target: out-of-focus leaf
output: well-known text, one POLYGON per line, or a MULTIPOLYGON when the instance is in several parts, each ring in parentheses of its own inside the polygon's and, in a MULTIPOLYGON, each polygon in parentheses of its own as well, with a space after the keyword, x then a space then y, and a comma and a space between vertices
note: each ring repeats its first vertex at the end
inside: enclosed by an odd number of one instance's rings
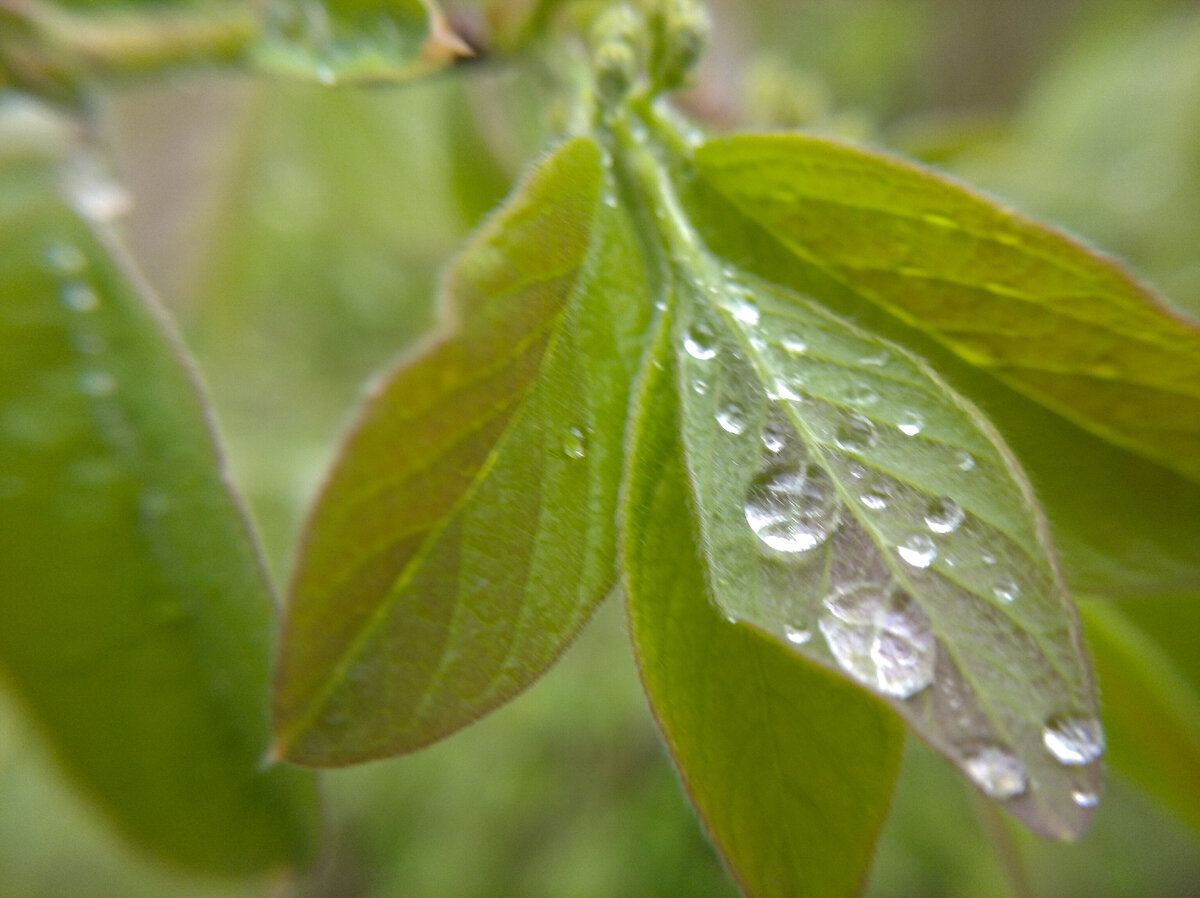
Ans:
POLYGON ((1000 440, 979 414, 916 357, 820 309, 803 297, 727 271, 706 289, 682 290, 677 346, 684 439, 716 602, 729 616, 754 624, 806 655, 884 694, 919 735, 955 762, 973 782, 1039 832, 1060 838, 1080 835, 1092 811, 1071 796, 1098 789, 1099 765, 1063 764, 1046 749, 1044 730, 1054 719, 1096 720, 1095 698, 1076 619, 1031 491, 1000 440))
MULTIPOLYGON (((1191 825, 1200 830, 1200 694, 1195 683, 1190 683, 1165 651, 1116 604, 1091 601, 1082 604, 1081 609, 1103 699, 1103 711, 1109 743, 1109 760, 1113 767, 1134 780, 1191 825)), ((1194 625, 1183 628, 1189 641, 1194 643, 1195 629, 1194 625)), ((1196 606, 1195 597, 1171 601, 1196 606)), ((1134 612, 1146 611, 1129 603, 1134 612)))
POLYGON ((828 141, 793 135, 767 137, 745 136, 710 142, 697 150, 696 161, 703 178, 790 251, 814 263, 975 365, 1082 427, 1200 482, 1200 328, 1169 310, 1117 266, 1064 237, 915 167, 828 141))
POLYGON ((614 579, 616 493, 620 476, 627 392, 637 353, 646 289, 627 260, 634 251, 628 220, 601 198, 601 165, 596 145, 576 139, 545 161, 455 263, 444 289, 457 325, 391 375, 375 395, 343 451, 310 520, 293 584, 276 698, 278 751, 302 763, 337 764, 413 750, 463 726, 528 686, 559 655, 614 579))
POLYGON ((759 896, 839 896, 857 893, 886 813, 902 745, 902 728, 881 702, 748 626, 731 624, 718 614, 704 572, 719 578, 704 550, 684 459, 669 329, 664 326, 643 370, 623 511, 623 571, 633 642, 650 702, 691 797, 733 873, 748 894, 759 896))
POLYGON ((14 150, 37 117, 8 107, 0 133, 0 567, 4 572, 0 671, 70 774, 93 795, 119 827, 140 846, 180 866, 221 874, 264 872, 304 861, 314 848, 316 819, 314 784, 308 773, 262 763, 270 738, 268 706, 273 620, 270 590, 246 524, 225 482, 200 396, 159 315, 133 287, 103 225, 82 218, 62 197, 94 218, 119 207, 114 185, 63 175, 58 162, 75 151, 68 147, 14 150))
POLYGON ((265 6, 265 33, 253 50, 257 63, 265 68, 326 83, 383 82, 405 80, 441 69, 458 58, 472 56, 471 49, 450 27, 435 0, 268 0, 265 6))
MULTIPOLYGON (((904 274, 912 267, 902 258, 911 235, 888 233, 886 203, 894 202, 886 186, 897 171, 900 183, 918 186, 950 205, 961 202, 983 217, 1007 218, 1001 211, 982 212, 983 202, 937 179, 886 162, 878 179, 865 174, 847 196, 851 198, 877 189, 885 203, 878 235, 866 226, 856 232, 846 221, 813 238, 813 250, 793 244, 767 220, 760 221, 741 207, 753 185, 751 172, 731 165, 729 177, 747 192, 736 203, 708 184, 706 168, 685 197, 689 214, 715 251, 766 278, 790 286, 925 357, 954 388, 971 399, 1002 434, 1035 485, 1068 581, 1074 589, 1096 595, 1151 595, 1194 590, 1200 583, 1200 542, 1191 536, 1200 525, 1200 489, 1194 481, 1084 428, 1004 382, 994 371, 958 354, 925 322, 882 300, 874 281, 888 282, 887 272, 862 273, 853 268, 853 248, 863 241, 862 258, 870 261, 890 252, 898 272, 893 279, 915 296, 917 279, 904 274), (849 250, 832 247, 844 233, 849 250), (832 261, 822 257, 828 243, 832 261)), ((738 138, 713 144, 720 155, 746 142, 754 159, 794 145, 803 160, 814 140, 796 137, 738 138)), ((870 210, 796 200, 794 218, 805 227, 827 206, 834 215, 867 216, 870 210)), ((952 243, 956 230, 919 217, 892 222, 897 230, 909 225, 930 240, 942 229, 952 243)), ((1109 266, 1047 231, 1045 239, 1091 261, 1085 264, 1126 284, 1109 266)), ((785 193, 774 200, 763 196, 764 213, 788 218, 779 228, 792 227, 785 193)), ((866 170, 874 157, 830 144, 835 160, 846 154, 866 170)), ((1004 334, 1006 327, 985 304, 978 321, 989 321, 1004 334)), ((945 257, 951 269, 972 263, 960 255, 945 257)), ((1014 220, 1009 226, 1022 234, 1037 227, 1014 220)), ((1186 325, 1167 319, 1182 334, 1193 333, 1186 325)), ((937 257, 928 260, 927 275, 932 275, 937 257)), ((999 244, 1001 255, 1020 249, 999 244)), ((1156 321, 1154 309, 1147 305, 1144 315, 1156 321)), ((1180 366, 1189 364, 1186 354, 1175 357, 1180 366)), ((703 165, 708 148, 700 148, 698 158, 703 165)), ((723 188, 723 169, 716 170, 723 188)))

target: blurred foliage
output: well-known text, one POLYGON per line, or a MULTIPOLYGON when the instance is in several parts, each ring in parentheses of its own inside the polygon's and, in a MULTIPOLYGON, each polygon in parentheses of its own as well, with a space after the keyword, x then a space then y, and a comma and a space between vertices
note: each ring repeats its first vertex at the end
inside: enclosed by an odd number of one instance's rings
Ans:
MULTIPOLYGON (((354 91, 194 74, 186 80, 103 95, 99 115, 137 203, 124 228, 149 277, 175 311, 212 395, 236 480, 246 493, 281 580, 302 512, 365 381, 428 328, 440 266, 543 143, 547 102, 531 73, 487 62, 401 88, 354 91)), ((1181 307, 1200 314, 1200 17, 1193 3, 882 0, 715 2, 717 43, 685 105, 715 128, 800 125, 891 145, 930 160, 1121 255, 1181 307)), ((322 896, 649 895, 727 896, 736 893, 700 831, 644 707, 617 604, 610 602, 561 664, 524 697, 447 742, 416 755, 325 774, 331 826, 324 864, 299 894, 322 896)), ((1074 847, 1044 843, 991 816, 940 759, 913 745, 867 891, 870 896, 1025 894, 1065 896, 1191 895, 1200 876, 1198 835, 1113 777, 1089 837, 1074 847)), ((6 896, 272 896, 289 892, 281 883, 238 885, 193 882, 153 868, 128 851, 66 787, 10 707, 0 708, 0 893, 6 896)), ((1185 599, 1165 636, 1185 659, 1198 619, 1185 599)), ((527 14, 529 4, 496 3, 488 18, 502 24, 505 8, 527 14)))

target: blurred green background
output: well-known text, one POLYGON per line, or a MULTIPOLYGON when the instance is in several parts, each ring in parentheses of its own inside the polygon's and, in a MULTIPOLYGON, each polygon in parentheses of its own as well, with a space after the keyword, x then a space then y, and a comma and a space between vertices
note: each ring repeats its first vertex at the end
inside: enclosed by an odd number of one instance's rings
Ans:
MULTIPOLYGON (((541 148, 554 114, 535 74, 493 59, 405 87, 339 90, 196 71, 98 96, 98 121, 136 204, 122 225, 140 267, 173 310, 210 391, 235 482, 245 492, 280 584, 304 510, 366 384, 430 326, 441 265, 541 148)), ((680 101, 711 129, 800 126, 914 154, 1115 253, 1180 307, 1200 316, 1200 10, 1194 2, 983 0, 725 0, 714 4, 715 41, 693 91, 680 101)), ((720 896, 736 894, 685 800, 641 696, 618 601, 612 600, 549 677, 500 712, 419 755, 327 773, 328 843, 320 870, 301 882, 230 884, 183 879, 151 865, 113 836, 98 815, 69 789, 11 707, 0 698, 0 896, 148 896, 720 896)), ((940 760, 912 744, 867 891, 870 896, 1189 896, 1200 894, 1200 838, 1114 775, 1087 840, 1063 847, 1030 837, 984 806, 940 760)))

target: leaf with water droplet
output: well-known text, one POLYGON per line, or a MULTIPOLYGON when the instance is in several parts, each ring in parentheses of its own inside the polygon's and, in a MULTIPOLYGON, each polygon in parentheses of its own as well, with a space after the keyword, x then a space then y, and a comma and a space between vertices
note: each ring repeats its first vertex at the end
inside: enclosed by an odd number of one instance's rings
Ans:
POLYGON ((52 160, 26 157, 14 163, 7 105, 0 117, 0 563, 4 579, 0 664, 4 680, 70 777, 128 840, 163 862, 210 875, 263 875, 310 860, 317 842, 318 815, 312 774, 264 760, 272 737, 267 705, 275 631, 273 598, 252 534, 225 479, 204 401, 161 310, 139 292, 112 234, 62 200, 62 169, 52 160))
MULTIPOLYGON (((927 358, 996 424, 1038 489, 1068 580, 1074 588, 1096 595, 1148 595, 1197 590, 1200 579, 1200 402, 1200 326, 1173 311, 1110 260, 1071 239, 907 162, 811 136, 743 135, 712 141, 697 148, 694 188, 684 198, 688 213, 711 249, 750 270, 814 296, 819 302, 927 358)), ((886 350, 859 355, 863 367, 889 368, 886 350)), ((897 419, 893 425, 920 434, 921 422, 897 419)), ((958 464, 970 468, 969 451, 958 464)))
MULTIPOLYGON (((851 895, 861 888, 896 776, 904 730, 880 701, 752 627, 728 624, 714 606, 680 439, 679 400, 666 328, 644 364, 632 425, 634 450, 628 466, 622 516, 623 574, 633 645, 648 698, 691 798, 734 877, 749 894, 758 896, 851 895)), ((792 626, 778 633, 794 648, 819 640, 807 628, 792 626)))
POLYGON ((1098 768, 1070 770, 1043 743, 1043 725, 1066 708, 1094 716, 1095 700, 1076 615, 1059 572, 1035 498, 1005 446, 979 413, 914 355, 833 315, 803 296, 746 275, 731 276, 714 265, 684 277, 684 283, 717 279, 716 289, 680 288, 678 329, 703 325, 720 346, 712 359, 703 363, 676 349, 682 383, 697 375, 701 363, 714 388, 705 397, 681 389, 682 427, 712 595, 723 612, 786 641, 787 628, 808 628, 821 635, 792 648, 885 696, 916 732, 1034 829, 1059 838, 1076 837, 1085 828, 1090 810, 1072 800, 1072 789, 1098 787, 1098 768), (743 295, 752 292, 758 315, 753 323, 712 296, 743 295), (741 430, 721 427, 721 409, 738 408, 741 430), (771 386, 783 379, 803 387, 785 400, 771 386), (808 349, 798 356, 783 344, 794 333, 802 334, 808 349), (851 401, 866 390, 880 398, 868 405, 851 401), (784 448, 766 451, 766 433, 784 448), (862 362, 887 355, 886 366, 862 362))
POLYGON ((362 411, 306 524, 302 554, 292 584, 275 699, 278 751, 301 764, 334 765, 415 750, 464 726, 529 686, 552 664, 606 593, 615 576, 615 517, 628 389, 650 303, 636 264, 627 213, 604 204, 600 151, 582 138, 565 144, 540 165, 464 251, 448 274, 445 291, 453 315, 436 339, 390 374, 362 411))

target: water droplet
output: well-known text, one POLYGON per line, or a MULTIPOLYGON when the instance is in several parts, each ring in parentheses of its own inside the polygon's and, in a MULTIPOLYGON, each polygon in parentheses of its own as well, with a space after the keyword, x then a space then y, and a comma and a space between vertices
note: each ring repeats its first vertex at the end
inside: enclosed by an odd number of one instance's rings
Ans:
POLYGON ((989 796, 998 799, 1007 799, 1022 794, 1027 786, 1027 774, 1024 765, 1014 754, 1006 749, 994 746, 985 746, 975 751, 964 759, 964 768, 973 781, 989 796))
POLYGON ((843 419, 836 430, 835 441, 838 447, 844 450, 852 452, 861 452, 874 446, 877 440, 877 434, 875 426, 872 421, 861 415, 850 415, 843 419))
POLYGON ((791 333, 787 333, 781 339, 781 345, 784 350, 794 355, 802 355, 807 352, 808 346, 806 341, 797 334, 791 333))
POLYGON ((860 357, 859 363, 868 366, 881 367, 887 364, 890 358, 890 354, 885 350, 880 350, 879 352, 860 357))
POLYGON ((745 431, 746 422, 743 410, 735 404, 730 403, 717 411, 716 418, 718 425, 725 431, 734 435, 740 435, 745 431))
POLYGON ((756 302, 748 295, 744 293, 736 293, 730 305, 730 311, 736 319, 744 324, 753 326, 758 324, 760 320, 760 312, 756 302))
POLYGON ((573 426, 569 427, 563 439, 562 448, 563 454, 570 458, 577 459, 583 458, 586 453, 586 436, 580 428, 573 426))
POLYGON ((920 433, 924 426, 924 419, 919 413, 909 410, 901 413, 896 423, 899 430, 906 435, 913 436, 920 433))
POLYGON ((60 291, 60 300, 64 306, 73 311, 80 312, 91 312, 96 310, 99 306, 100 301, 98 296, 88 285, 81 283, 70 283, 63 286, 60 291))
POLYGON ((1019 596, 1021 591, 1019 585, 1009 578, 996 584, 993 589, 993 594, 996 599, 1003 602, 1008 603, 1014 602, 1019 596))
POLYGON ((963 508, 954 499, 943 498, 934 501, 930 506, 924 518, 926 524, 931 531, 940 534, 952 533, 960 527, 966 518, 966 514, 963 508))
POLYGON ((69 201, 79 215, 99 223, 107 223, 128 212, 132 205, 132 198, 126 189, 112 178, 100 156, 82 155, 72 160, 65 174, 65 185, 69 201))
POLYGON ((1083 788, 1077 788, 1072 791, 1071 795, 1072 799, 1077 806, 1085 808, 1091 808, 1098 805, 1100 798, 1098 793, 1092 790, 1083 788))
POLYGON ((701 378, 697 378, 692 381, 692 391, 698 395, 705 395, 709 392, 710 385, 707 380, 701 378))
POLYGON ((852 478, 856 480, 860 480, 867 476, 868 470, 865 466, 857 462, 851 462, 846 466, 847 474, 852 478))
POLYGON ((923 610, 911 597, 888 584, 861 583, 837 591, 824 599, 825 612, 817 622, 835 659, 852 676, 885 694, 907 698, 928 687, 934 679, 937 648, 931 625, 923 610))
POLYGON ((799 381, 794 379, 790 380, 782 375, 775 377, 768 392, 769 397, 775 401, 784 401, 793 402, 802 401, 803 395, 798 389, 800 385, 799 381))
POLYGON ((791 643, 795 645, 801 645, 807 643, 811 638, 811 632, 806 629, 789 625, 785 627, 785 638, 791 643))
POLYGON ((981 563, 987 566, 993 566, 997 563, 997 559, 995 555, 989 552, 984 552, 980 557, 981 563))
POLYGON ((715 358, 719 352, 716 337, 711 328, 702 322, 696 322, 687 329, 683 341, 683 345, 686 352, 695 359, 703 361, 715 358))
POLYGON ((57 273, 69 275, 78 274, 84 267, 86 263, 85 257, 80 249, 72 244, 66 243, 52 243, 44 250, 44 256, 51 269, 57 273))
POLYGON ((879 400, 879 396, 868 384, 860 382, 853 385, 846 397, 848 402, 853 405, 861 406, 874 404, 879 400))
POLYGON ((891 498, 890 490, 883 483, 875 483, 860 495, 860 502, 866 507, 874 511, 880 511, 886 509, 891 498))
POLYGON ((86 394, 93 397, 103 397, 111 395, 115 390, 117 385, 116 378, 108 371, 96 369, 83 372, 79 378, 80 389, 86 394))
POLYGON ((897 548, 900 557, 911 566, 922 569, 930 567, 937 557, 937 548, 932 538, 926 534, 918 533, 910 536, 901 544, 897 548))
POLYGON ((976 468, 976 460, 971 454, 965 451, 960 451, 955 455, 957 469, 966 472, 976 468))
POLYGON ((604 195, 603 201, 606 206, 611 209, 616 209, 619 204, 618 200, 615 194, 611 192, 606 192, 604 195))
POLYGON ((762 442, 765 449, 774 454, 781 452, 787 444, 790 433, 789 429, 780 421, 768 421, 762 432, 762 442))
POLYGON ((757 476, 748 490, 744 511, 748 523, 759 540, 768 547, 778 552, 793 554, 807 552, 825 543, 840 523, 840 502, 829 475, 821 467, 810 463, 794 469, 771 469, 757 476))
POLYGON ((1083 765, 1098 759, 1104 752, 1105 742, 1101 724, 1096 718, 1088 716, 1068 715, 1058 715, 1047 721, 1042 733, 1043 742, 1052 755, 1063 765, 1083 765))

